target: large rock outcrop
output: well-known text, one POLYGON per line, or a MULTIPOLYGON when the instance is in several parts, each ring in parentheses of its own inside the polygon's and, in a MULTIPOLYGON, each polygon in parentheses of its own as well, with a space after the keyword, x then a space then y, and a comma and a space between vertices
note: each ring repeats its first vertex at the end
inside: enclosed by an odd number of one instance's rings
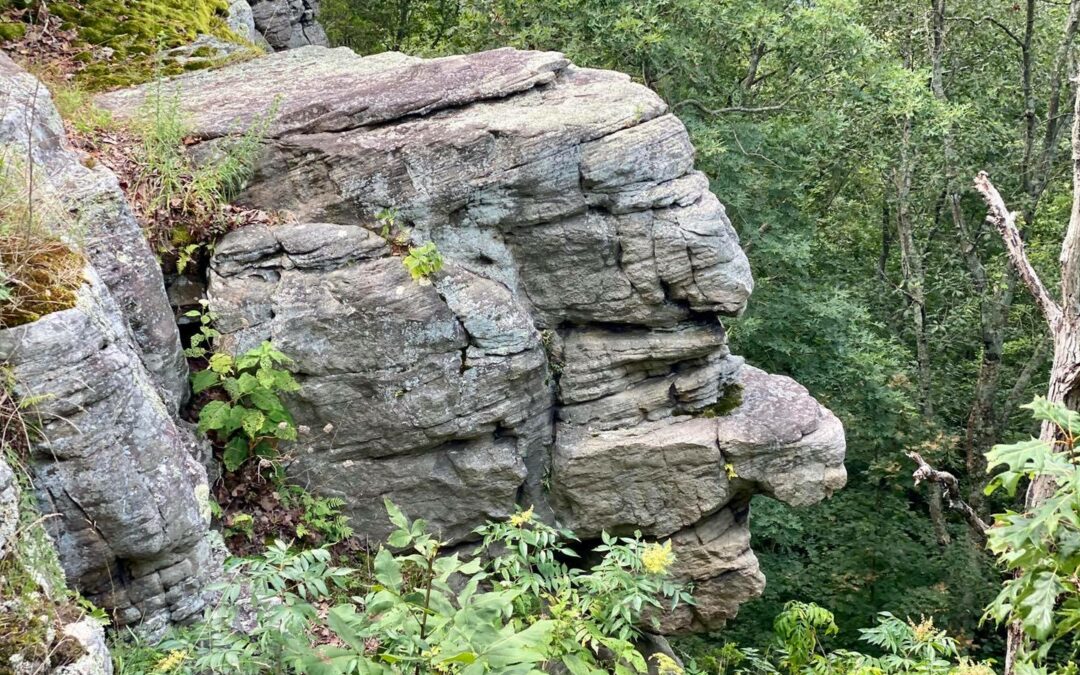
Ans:
MULTIPOLYGON (((679 574, 695 582, 699 605, 666 618, 667 631, 717 627, 762 588, 763 580, 749 545, 748 501, 758 491, 797 505, 817 501, 844 484, 844 434, 839 421, 792 381, 747 367, 729 352, 720 317, 739 314, 753 289, 748 264, 722 206, 693 164, 693 150, 685 129, 656 94, 616 73, 575 68, 561 54, 504 50, 425 61, 393 54, 362 58, 350 52, 309 47, 170 81, 191 121, 195 153, 208 152, 268 114, 264 154, 241 200, 255 207, 290 211, 295 224, 238 230, 222 239, 211 265, 209 294, 228 348, 242 350, 269 339, 293 358, 302 389, 291 402, 300 423, 325 431, 303 441, 290 470, 313 490, 345 498, 356 530, 377 539, 387 533, 380 498, 390 497, 414 517, 424 517, 450 541, 467 541, 473 526, 527 504, 591 537, 605 530, 673 539, 680 555, 679 574), (382 236, 377 214, 390 208, 415 242, 434 241, 448 262, 430 283, 414 283, 382 236)), ((132 114, 154 89, 145 87, 101 96, 97 101, 121 116, 132 114)))
POLYGON ((215 560, 211 557, 206 477, 193 432, 174 418, 188 391, 187 372, 174 317, 165 295, 161 272, 113 174, 102 167, 87 168, 67 144, 62 125, 46 88, 0 53, 0 146, 18 161, 33 163, 38 203, 52 204, 65 215, 57 220, 58 234, 83 251, 89 261, 75 307, 0 332, 0 356, 12 378, 15 397, 29 406, 23 412, 38 428, 31 441, 29 461, 42 512, 70 583, 96 603, 111 610, 117 625, 144 623, 149 629, 193 617, 205 603, 204 587, 215 575, 215 560))

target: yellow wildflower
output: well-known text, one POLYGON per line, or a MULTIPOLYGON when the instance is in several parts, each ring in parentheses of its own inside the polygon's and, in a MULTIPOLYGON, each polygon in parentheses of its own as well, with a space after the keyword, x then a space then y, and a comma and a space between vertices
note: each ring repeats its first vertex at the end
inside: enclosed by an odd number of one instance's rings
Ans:
POLYGON ((994 675, 993 669, 986 665, 981 663, 974 663, 965 658, 961 658, 959 665, 950 671, 950 675, 994 675))
POLYGON ((665 573, 675 560, 675 556, 672 550, 671 540, 667 540, 664 544, 652 543, 646 545, 641 557, 642 564, 647 573, 659 575, 665 573))
POLYGON ((155 664, 153 671, 155 673, 170 673, 178 669, 188 657, 188 653, 184 650, 172 650, 155 664))
POLYGON ((657 668, 658 675, 684 675, 684 670, 680 667, 676 661, 667 655, 662 653, 657 653, 652 655, 651 660, 655 661, 657 668))
POLYGON ((526 511, 517 513, 511 516, 508 523, 513 527, 520 528, 531 522, 534 514, 534 509, 531 505, 526 511))
POLYGON ((732 463, 726 463, 724 466, 725 473, 729 479, 734 479, 739 477, 735 468, 732 463))
POLYGON ((908 623, 912 627, 915 639, 920 642, 924 642, 933 637, 936 631, 934 626, 932 617, 928 618, 923 616, 920 623, 916 624, 909 619, 908 623))

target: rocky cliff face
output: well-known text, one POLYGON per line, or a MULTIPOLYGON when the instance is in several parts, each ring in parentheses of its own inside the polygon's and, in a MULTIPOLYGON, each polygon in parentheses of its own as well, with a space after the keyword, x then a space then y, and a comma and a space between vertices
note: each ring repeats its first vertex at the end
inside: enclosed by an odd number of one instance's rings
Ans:
POLYGON ((22 414, 37 422, 28 457, 40 506, 69 581, 97 604, 111 609, 117 624, 148 623, 150 628, 191 617, 203 607, 202 587, 214 576, 215 563, 209 545, 206 475, 197 455, 202 451, 192 432, 175 418, 188 393, 187 368, 172 311, 165 297, 161 273, 113 174, 101 167, 89 168, 68 148, 61 123, 46 88, 0 53, 0 146, 8 156, 34 164, 39 194, 47 193, 69 211, 66 236, 84 251, 90 263, 75 307, 18 327, 0 331, 0 357, 11 374, 15 397, 32 402, 22 414))
MULTIPOLYGON (((329 44, 324 30, 317 20, 319 9, 319 0, 234 0, 229 11, 236 22, 255 31, 254 42, 264 42, 274 50, 278 51, 310 45, 325 46, 329 44)), ((242 36, 246 33, 238 31, 242 36)))
MULTIPOLYGON (((295 223, 233 231, 218 245, 210 271, 209 295, 228 348, 241 350, 267 339, 294 358, 303 389, 290 403, 300 423, 321 431, 304 440, 289 471, 312 490, 344 498, 358 533, 379 539, 388 532, 380 501, 389 496, 413 517, 424 517, 451 542, 467 542, 474 526, 528 504, 588 536, 634 530, 675 541, 681 575, 695 582, 699 604, 664 620, 669 632, 716 627, 762 589, 764 581, 749 545, 748 500, 757 491, 796 505, 816 502, 844 484, 844 433, 838 420, 791 380, 746 367, 728 351, 721 317, 739 314, 753 288, 749 268, 722 206, 694 165, 687 132, 656 95, 619 74, 575 68, 560 54, 505 50, 426 61, 393 54, 362 58, 346 51, 308 47, 170 81, 190 119, 198 154, 266 117, 265 151, 242 201, 255 207, 290 210, 295 223), (434 241, 448 262, 426 285, 411 280, 376 215, 390 208, 415 242, 434 241)), ((104 94, 98 102, 122 117, 134 114, 152 87, 104 94)))

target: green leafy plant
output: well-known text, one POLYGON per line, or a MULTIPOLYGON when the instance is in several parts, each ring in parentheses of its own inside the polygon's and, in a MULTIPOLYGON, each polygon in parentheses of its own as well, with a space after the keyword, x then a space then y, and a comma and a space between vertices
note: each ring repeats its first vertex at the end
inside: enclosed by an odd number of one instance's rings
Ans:
POLYGON ((1075 442, 1080 432, 1080 414, 1040 397, 1026 406, 1037 420, 1052 422, 1059 430, 1057 445, 1035 439, 994 447, 987 455, 989 470, 1000 469, 987 487, 988 494, 1000 490, 1012 496, 1022 481, 1042 477, 1051 479, 1056 487, 1053 495, 1033 508, 1018 512, 1010 510, 996 516, 994 525, 987 532, 987 544, 1003 569, 1010 573, 998 595, 987 609, 987 616, 1000 623, 1019 623, 1026 637, 1020 658, 1028 668, 1046 663, 1052 649, 1064 650, 1068 661, 1075 659, 1080 647, 1080 484, 1080 465, 1075 442))
POLYGON ((403 264, 415 281, 425 280, 442 269, 444 262, 442 256, 438 251, 434 242, 430 242, 419 247, 410 247, 408 253, 403 260, 403 264))
POLYGON ((285 484, 281 477, 277 490, 281 496, 282 504, 287 507, 298 506, 301 510, 301 522, 295 526, 296 537, 333 544, 354 536, 354 529, 348 524, 349 518, 340 512, 345 503, 343 499, 317 496, 298 486, 285 484))
POLYGON ((223 460, 226 470, 235 471, 246 461, 254 457, 273 459, 277 457, 278 444, 282 441, 291 441, 297 438, 297 425, 279 397, 283 393, 299 390, 299 385, 284 366, 292 362, 287 356, 273 348, 271 343, 265 342, 238 357, 221 352, 209 354, 208 368, 192 375, 192 389, 196 394, 212 389, 221 391, 225 399, 210 400, 199 412, 198 428, 201 433, 213 432, 224 446, 223 460))
MULTIPOLYGON (((598 552, 602 561, 588 570, 571 569, 559 560, 574 558, 572 535, 535 521, 531 510, 517 513, 507 523, 490 523, 482 528, 482 551, 467 561, 428 533, 424 521, 411 521, 389 500, 385 505, 394 530, 372 559, 369 574, 333 565, 326 549, 295 551, 279 540, 262 557, 230 563, 220 600, 196 627, 178 630, 158 648, 153 672, 214 673, 265 673, 419 675, 533 674, 560 667, 573 674, 644 674, 649 666, 634 646, 638 628, 624 625, 622 612, 611 611, 614 604, 629 605, 632 619, 640 619, 644 609, 661 606, 659 595, 689 601, 685 592, 666 579, 673 558, 668 545, 643 543, 639 538, 608 538, 598 552), (343 601, 340 596, 360 578, 367 592, 343 601)), ((682 672, 671 659, 655 662, 668 675, 682 672)))
POLYGON ((832 612, 812 603, 789 601, 774 621, 774 644, 763 652, 755 649, 742 649, 730 642, 699 659, 692 660, 687 670, 692 675, 709 672, 719 675, 737 674, 836 675, 875 675, 900 674, 923 675, 994 675, 988 664, 973 662, 960 656, 957 642, 926 617, 917 622, 902 620, 887 612, 878 613, 875 627, 860 629, 860 641, 874 647, 879 655, 843 649, 832 651, 826 650, 825 641, 839 632, 832 612))

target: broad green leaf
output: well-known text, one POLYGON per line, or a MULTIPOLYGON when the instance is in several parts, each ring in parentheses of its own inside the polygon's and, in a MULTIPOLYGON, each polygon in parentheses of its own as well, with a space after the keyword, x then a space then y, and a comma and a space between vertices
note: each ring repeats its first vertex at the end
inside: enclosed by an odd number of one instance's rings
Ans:
POLYGON ((231 413, 231 407, 228 403, 221 401, 210 401, 201 409, 199 415, 198 430, 202 433, 212 430, 218 430, 222 429, 227 425, 229 417, 231 413))
POLYGON ((211 370, 202 370, 193 374, 191 378, 193 393, 197 394, 219 384, 219 374, 211 370))

